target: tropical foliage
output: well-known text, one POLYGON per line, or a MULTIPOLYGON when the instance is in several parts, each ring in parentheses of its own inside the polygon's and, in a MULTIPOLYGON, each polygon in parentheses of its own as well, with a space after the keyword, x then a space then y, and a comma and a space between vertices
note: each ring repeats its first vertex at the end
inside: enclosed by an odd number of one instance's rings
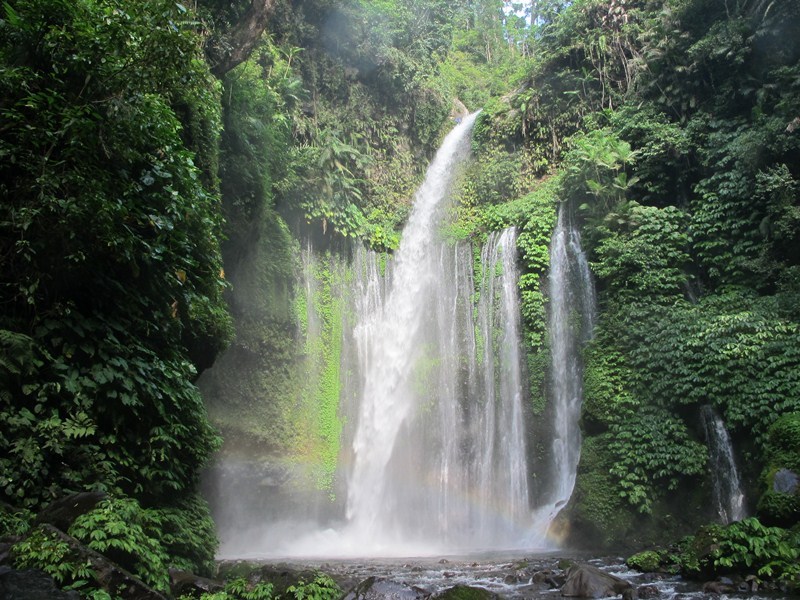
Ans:
MULTIPOLYGON (((731 433, 758 518, 696 534, 716 548, 685 569, 717 573, 742 567, 789 579, 797 575, 790 528, 800 515, 796 491, 782 491, 779 472, 798 472, 797 415, 800 410, 800 3, 694 0, 589 0, 506 3, 495 0, 274 0, 266 33, 249 58, 216 80, 207 60, 229 51, 227 33, 246 15, 249 3, 203 0, 194 8, 169 0, 7 0, 0 15, 0 500, 11 506, 0 518, 4 531, 27 536, 14 550, 18 565, 43 567, 65 585, 93 594, 83 566, 71 563, 59 541, 31 525, 36 510, 69 491, 104 490, 110 499, 74 524, 71 533, 164 590, 169 566, 208 571, 215 547, 207 505, 196 496, 197 472, 220 443, 194 381, 234 339, 216 366, 244 365, 250 374, 233 382, 210 372, 203 380, 207 403, 230 437, 273 450, 312 448, 324 455, 317 479, 329 488, 340 428, 335 409, 342 324, 335 292, 351 242, 390 252, 396 248, 416 184, 450 117, 484 107, 474 129, 474 159, 462 179, 447 239, 479 242, 491 230, 516 225, 522 270, 520 292, 533 414, 546 414, 546 327, 548 246, 558 204, 568 207, 581 223, 598 291, 600 319, 585 353, 584 451, 569 517, 591 544, 644 544, 671 527, 677 536, 711 519, 705 442, 698 411, 707 404, 718 409, 731 433), (294 289, 302 237, 329 254, 314 265, 323 287, 307 294, 294 289), (299 347, 310 309, 323 316, 318 344, 299 347), (266 426, 237 425, 250 410, 259 410, 266 426)), ((220 597, 267 598, 274 590, 232 581, 220 597)), ((334 594, 328 581, 315 580, 291 590, 296 598, 334 594)))

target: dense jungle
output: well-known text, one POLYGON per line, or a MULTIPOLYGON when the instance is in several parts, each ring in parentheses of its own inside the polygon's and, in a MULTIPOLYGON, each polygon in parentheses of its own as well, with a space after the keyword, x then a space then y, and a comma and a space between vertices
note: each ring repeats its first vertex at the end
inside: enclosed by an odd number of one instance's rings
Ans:
MULTIPOLYGON (((580 458, 571 495, 549 527, 561 548, 626 555, 633 569, 699 579, 754 577, 762 586, 795 594, 800 586, 800 0, 258 0, 5 0, 0 9, 0 578, 35 568, 53 579, 52 598, 203 598, 210 600, 342 597, 336 581, 319 573, 283 585, 235 573, 217 588, 183 587, 178 573, 217 577, 220 518, 207 477, 219 455, 303 463, 309 486, 332 503, 344 502, 339 466, 347 455, 342 407, 350 315, 339 291, 353 285, 355 255, 367 250, 383 270, 393 261, 428 163, 452 126, 479 109, 471 135, 471 157, 457 176, 441 236, 447 245, 469 248, 479 272, 482 248, 498 232, 515 227, 525 411, 530 465, 545 464, 550 450, 539 441, 551 415, 550 248, 560 211, 579 229, 596 295, 596 315, 581 347, 580 458), (723 422, 738 465, 744 506, 737 518, 722 518, 714 504, 716 471, 708 422, 723 422)), ((440 363, 430 356, 417 372, 423 378, 440 363)))

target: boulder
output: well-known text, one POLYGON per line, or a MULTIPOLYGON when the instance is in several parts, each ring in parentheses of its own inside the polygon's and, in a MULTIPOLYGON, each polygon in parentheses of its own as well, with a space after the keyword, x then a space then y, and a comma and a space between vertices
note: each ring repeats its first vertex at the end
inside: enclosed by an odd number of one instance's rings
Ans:
POLYGON ((456 585, 441 592, 433 597, 442 600, 494 600, 500 597, 484 588, 460 585, 456 585))
POLYGON ((395 582, 377 578, 373 576, 360 582, 345 595, 343 596, 343 600, 379 600, 387 598, 391 598, 397 600, 420 600, 429 596, 429 594, 418 588, 411 587, 395 582))
POLYGON ((198 576, 190 572, 170 569, 170 586, 173 597, 179 598, 184 595, 188 595, 193 597, 200 596, 205 593, 215 593, 224 589, 224 584, 220 581, 198 576))
POLYGON ((619 595, 632 588, 631 584, 590 565, 582 564, 575 564, 566 571, 566 581, 561 590, 561 595, 567 597, 592 598, 601 598, 619 595))
POLYGON ((62 531, 67 531, 76 518, 94 509, 107 495, 102 492, 78 492, 54 501, 37 514, 35 524, 50 524, 62 531))
POLYGON ((453 98, 450 116, 453 119, 461 119, 469 115, 469 111, 465 105, 457 98, 453 98))
POLYGON ((547 584, 551 589, 560 588, 563 586, 566 580, 562 573, 553 570, 547 569, 542 571, 538 571, 533 574, 531 579, 534 584, 547 584))
POLYGON ((646 600, 660 597, 660 592, 658 588, 654 585, 650 584, 645 584, 647 585, 642 585, 637 588, 637 594, 640 600, 646 600))
POLYGON ((0 600, 80 600, 80 594, 75 591, 64 591, 59 589, 52 578, 44 572, 36 570, 16 570, 9 567, 0 567, 0 600))
POLYGON ((775 474, 773 480, 773 491, 788 494, 796 494, 800 485, 800 478, 797 474, 790 470, 785 468, 781 468, 775 474))
POLYGON ((729 584, 722 581, 711 581, 703 584, 702 590, 704 593, 717 595, 734 593, 737 592, 737 588, 729 584))

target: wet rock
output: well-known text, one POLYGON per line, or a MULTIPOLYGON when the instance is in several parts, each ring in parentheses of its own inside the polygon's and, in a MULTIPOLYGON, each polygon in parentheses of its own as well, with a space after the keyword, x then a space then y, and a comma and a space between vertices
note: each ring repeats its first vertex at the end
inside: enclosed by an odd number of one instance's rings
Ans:
POLYGON ((659 597, 660 593, 658 589, 655 585, 642 585, 637 588, 637 594, 640 600, 646 600, 659 597))
POLYGON ((214 593, 224 589, 224 584, 220 581, 198 576, 190 572, 170 569, 170 588, 173 596, 177 598, 184 595, 199 596, 205 593, 214 593))
POLYGON ((80 595, 75 591, 61 591, 50 576, 41 571, 35 570, 27 570, 21 571, 12 569, 8 567, 0 567, 0 600, 80 600, 80 595))
POLYGON ((717 595, 724 594, 733 593, 737 591, 736 587, 730 584, 720 581, 711 581, 703 584, 702 591, 706 593, 717 595))
MULTIPOLYGON (((285 595, 288 588, 294 585, 299 581, 309 582, 314 580, 318 572, 305 568, 299 568, 285 564, 262 564, 255 562, 240 560, 219 562, 217 576, 221 579, 228 579, 242 578, 252 583, 271 583, 274 588, 274 596, 279 597, 285 595)), ((343 581, 337 581, 337 584, 347 589, 348 585, 352 585, 352 580, 343 586, 343 581)))
POLYGON ((444 600, 493 600, 499 598, 497 595, 483 588, 468 586, 458 585, 447 589, 436 595, 434 598, 444 600))
POLYGON ((358 583, 344 596, 344 600, 354 600, 367 597, 366 596, 378 578, 372 576, 358 583))
POLYGON ((785 468, 781 468, 775 473, 773 481, 773 491, 788 494, 795 494, 800 484, 800 478, 797 474, 790 470, 785 468))
POLYGON ((637 591, 634 587, 629 587, 623 591, 622 596, 622 600, 639 600, 637 591))
POLYGON ((621 594, 632 587, 631 584, 590 565, 580 564, 575 564, 566 571, 566 582, 561 589, 561 596, 587 598, 602 598, 621 594))
POLYGON ((540 584, 547 584, 551 589, 560 588, 566 583, 566 578, 563 572, 559 572, 549 569, 535 572, 532 576, 533 583, 540 584))
POLYGON ((752 592, 758 592, 760 584, 760 580, 754 575, 748 575, 745 579, 744 583, 747 585, 748 589, 747 591, 752 592))
POLYGON ((102 500, 106 499, 107 495, 102 492, 79 492, 54 501, 36 515, 35 524, 50 524, 62 531, 67 531, 76 518, 93 510, 102 500))
POLYGON ((10 554, 13 543, 3 541, 5 542, 0 542, 0 566, 10 562, 10 554))
POLYGON ((399 583, 377 578, 373 576, 366 579, 359 583, 344 596, 342 600, 376 600, 390 598, 394 600, 421 600, 428 597, 429 593, 419 588, 410 587, 399 583))

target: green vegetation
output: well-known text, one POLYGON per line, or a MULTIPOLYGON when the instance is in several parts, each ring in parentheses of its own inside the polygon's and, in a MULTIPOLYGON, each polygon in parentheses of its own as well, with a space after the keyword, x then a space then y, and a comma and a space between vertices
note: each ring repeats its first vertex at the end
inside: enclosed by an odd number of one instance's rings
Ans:
MULTIPOLYGON (((585 0, 571 3, 548 3, 528 40, 532 57, 525 82, 514 92, 488 101, 474 131, 476 158, 482 162, 463 196, 459 231, 493 226, 494 204, 504 202, 548 183, 550 200, 566 202, 578 216, 596 280, 600 312, 593 339, 585 349, 584 449, 573 499, 567 511, 574 544, 635 547, 687 533, 715 517, 704 509, 711 493, 700 407, 709 403, 721 412, 739 455, 747 487, 767 523, 789 527, 797 522, 796 493, 774 490, 775 474, 782 469, 794 474, 792 420, 798 409, 798 341, 797 282, 798 126, 796 122, 800 46, 785 35, 800 30, 800 8, 791 1, 774 12, 752 2, 725 7, 703 0, 615 4, 585 0)), ((537 395, 544 366, 540 336, 545 296, 538 296, 542 273, 531 267, 520 282, 535 410, 548 410, 537 395)), ((535 245, 542 271, 547 267, 546 249, 552 218, 535 245)), ((496 225, 522 225, 530 214, 528 209, 496 225)), ((524 261, 528 253, 524 234, 519 237, 524 261)))
MULTIPOLYGON (((169 567, 211 573, 213 569, 214 528, 204 501, 195 496, 176 508, 144 509, 137 501, 127 498, 114 498, 103 501, 93 510, 78 517, 70 527, 67 533, 85 544, 87 548, 100 553, 135 575, 154 589, 164 592, 169 592, 169 567)), ((11 552, 15 567, 39 569, 49 574, 66 589, 74 589, 95 598, 110 598, 101 588, 111 584, 96 564, 77 551, 74 545, 50 526, 39 526, 29 529, 27 523, 23 527, 17 528, 17 534, 26 534, 22 540, 13 545, 11 552)))
MULTIPOLYGON (((116 528, 103 550, 126 548, 135 559, 130 565, 156 587, 165 589, 168 565, 208 572, 216 545, 207 506, 194 495, 198 471, 219 443, 193 381, 230 338, 231 323, 222 296, 225 284, 219 247, 221 220, 217 183, 220 88, 207 71, 192 14, 179 4, 154 0, 129 6, 115 1, 76 2, 20 0, 4 3, 0 28, 0 196, 0 286, 3 306, 0 333, 0 500, 33 512, 66 493, 84 490, 107 491, 117 499, 81 531, 96 542, 107 525, 116 528)), ((15 564, 42 567, 63 583, 85 590, 86 568, 63 557, 63 544, 37 529, 14 547, 15 564)))
MULTIPOLYGON (((707 453, 698 411, 707 404, 719 410, 732 437, 758 520, 701 530, 663 563, 708 576, 742 570, 791 582, 797 578, 796 532, 800 501, 791 477, 799 474, 800 348, 800 7, 797 2, 688 0, 536 2, 529 22, 496 0, 276 0, 248 56, 229 62, 249 3, 203 0, 194 8, 168 0, 8 0, 0 12, 0 491, 2 532, 28 536, 14 546, 15 565, 39 567, 88 596, 107 597, 58 539, 32 525, 35 513, 52 500, 76 491, 105 491, 110 499, 75 522, 70 533, 164 591, 169 567, 210 572, 215 545, 208 509, 195 493, 198 471, 221 442, 205 411, 228 439, 226 449, 272 457, 291 454, 311 466, 313 484, 331 491, 342 426, 338 414, 349 251, 358 243, 386 253, 394 249, 424 167, 452 116, 484 107, 474 129, 474 159, 463 174, 445 239, 478 247, 489 232, 516 226, 522 274, 519 284, 532 413, 546 414, 546 279, 549 243, 559 202, 577 215, 596 280, 600 313, 593 339, 585 349, 584 449, 569 517, 573 544, 634 547, 696 531, 710 519, 707 453), (307 290, 296 284, 305 267, 307 290)), ((264 598, 275 591, 236 580, 212 598, 264 598)), ((330 582, 315 580, 292 589, 295 598, 332 595, 330 582)), ((631 564, 653 566, 650 553, 631 564)))
MULTIPOLYGON (((667 2, 670 13, 652 12, 643 6, 632 7, 622 22, 612 15, 595 22, 598 33, 624 37, 625 59, 599 63, 572 36, 566 44, 595 65, 583 93, 579 134, 565 127, 550 147, 560 151, 566 194, 584 216, 584 231, 599 289, 600 323, 586 355, 585 432, 591 436, 613 435, 607 446, 615 487, 599 493, 616 493, 636 510, 653 512, 668 488, 691 486, 692 479, 705 475, 705 453, 697 416, 700 405, 708 403, 720 408, 738 449, 750 464, 765 464, 767 430, 780 415, 797 411, 797 312, 792 308, 797 255, 786 243, 798 233, 789 223, 797 201, 794 173, 788 165, 796 164, 798 141, 787 128, 797 108, 793 92, 782 83, 789 72, 797 73, 798 50, 793 44, 767 59, 760 48, 777 44, 776 19, 784 19, 787 27, 798 27, 796 7, 787 6, 781 16, 763 13, 763 7, 743 7, 730 13, 700 2, 667 2), (633 67, 633 78, 624 86, 609 85, 615 75, 633 67), (782 215, 778 243, 770 227, 777 211, 782 215)), ((563 43, 575 24, 602 13, 601 3, 581 2, 569 7, 574 14, 549 26, 563 43)), ((562 73, 556 54, 531 81, 562 73)), ((609 539, 624 540, 617 524, 606 529, 609 539)), ((600 502, 587 488, 584 502, 600 502)), ((599 470, 590 468, 583 477, 601 477, 599 470)), ((759 470, 744 470, 751 483, 759 470)))
POLYGON ((717 577, 731 575, 749 575, 762 584, 777 580, 794 591, 800 583, 800 555, 797 532, 775 527, 767 527, 761 524, 758 519, 751 517, 724 527, 716 524, 701 527, 694 535, 686 537, 669 549, 644 551, 627 559, 628 566, 641 571, 678 573, 690 579, 711 580, 717 577))
POLYGON ((794 412, 785 415, 776 420, 768 430, 765 453, 766 463, 761 475, 762 493, 757 506, 757 513, 761 521, 768 525, 790 527, 800 521, 800 488, 791 489, 791 474, 800 472, 800 413, 794 412), (789 475, 789 485, 781 485, 780 478, 789 475))

